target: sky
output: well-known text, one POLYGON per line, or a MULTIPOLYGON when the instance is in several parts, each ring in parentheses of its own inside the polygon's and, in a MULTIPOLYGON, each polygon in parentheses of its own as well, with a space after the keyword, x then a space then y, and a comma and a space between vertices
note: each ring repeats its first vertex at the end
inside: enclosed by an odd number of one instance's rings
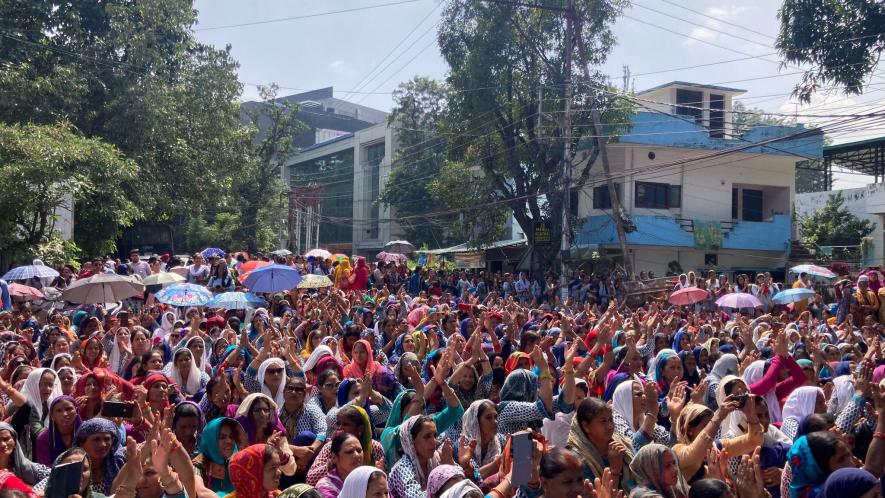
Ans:
MULTIPOLYGON (((400 83, 418 75, 444 79, 448 68, 434 40, 442 9, 441 0, 195 0, 199 23, 194 28, 199 41, 221 47, 230 43, 233 56, 240 62, 239 79, 244 86, 243 100, 257 99, 257 84, 277 83, 283 95, 333 85, 336 97, 387 111, 392 107, 391 92, 400 83)), ((868 81, 872 84, 862 96, 847 96, 838 91, 816 93, 810 105, 798 105, 790 94, 803 68, 782 65, 773 46, 778 27, 777 13, 781 0, 635 0, 614 25, 617 44, 602 69, 620 88, 625 65, 632 75, 631 84, 637 91, 675 80, 724 85, 748 91, 740 98, 747 106, 784 114, 857 114, 885 108, 885 66, 868 81)), ((885 135, 885 127, 846 130, 831 137, 835 144, 885 135)), ((835 188, 850 188, 870 183, 870 177, 847 173, 836 175, 835 188)), ((819 124, 833 122, 834 118, 798 117, 798 121, 819 124)))

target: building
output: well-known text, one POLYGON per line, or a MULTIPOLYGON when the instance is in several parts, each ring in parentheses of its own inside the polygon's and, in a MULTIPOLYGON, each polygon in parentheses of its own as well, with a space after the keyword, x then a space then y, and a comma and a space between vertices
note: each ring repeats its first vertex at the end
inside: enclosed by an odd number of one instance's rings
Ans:
MULTIPOLYGON (((822 208, 835 192, 831 191, 834 165, 844 172, 873 176, 874 183, 858 188, 839 190, 844 200, 843 206, 859 218, 868 220, 876 224, 875 230, 869 237, 871 243, 869 249, 862 251, 858 248, 854 253, 860 258, 856 263, 863 266, 881 266, 885 260, 885 184, 879 182, 885 181, 885 136, 873 139, 835 145, 824 147, 822 160, 809 165, 805 169, 806 174, 815 175, 805 184, 810 188, 796 195, 795 207, 797 216, 807 216, 822 208)), ((834 248, 814 248, 829 252, 834 248)))
MULTIPOLYGON (((732 111, 732 100, 745 91, 738 89, 676 81, 638 93, 635 97, 639 104, 630 129, 608 146, 608 156, 616 190, 624 211, 636 229, 627 234, 628 256, 634 271, 650 270, 659 276, 670 272, 713 269, 722 272, 751 272, 765 270, 783 270, 789 256, 797 162, 822 157, 823 133, 806 130, 803 126, 756 126, 746 130, 735 129, 732 111)), ((607 185, 599 182, 587 186, 579 193, 577 213, 584 221, 576 237, 579 258, 595 250, 616 260, 624 258, 621 251, 607 185)), ((595 177, 602 175, 594 165, 595 177)))

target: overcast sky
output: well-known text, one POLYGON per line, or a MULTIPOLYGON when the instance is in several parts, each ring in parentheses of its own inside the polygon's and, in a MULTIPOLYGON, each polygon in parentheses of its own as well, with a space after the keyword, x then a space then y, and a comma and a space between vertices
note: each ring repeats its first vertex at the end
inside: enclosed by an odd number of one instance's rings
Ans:
MULTIPOLYGON (((244 100, 257 98, 256 84, 278 83, 286 94, 334 85, 335 96, 383 110, 391 108, 390 92, 401 82, 418 75, 444 79, 447 69, 434 40, 442 8, 439 0, 196 0, 200 23, 195 28, 199 40, 218 46, 231 45, 234 57, 240 62, 239 79, 244 85, 244 100), (235 27, 231 25, 298 17, 287 20, 235 27), (362 92, 348 94, 347 89, 362 92)), ((772 112, 797 113, 855 114, 885 107, 885 71, 871 80, 872 85, 863 96, 847 97, 839 92, 817 95, 811 106, 796 106, 789 94, 800 77, 795 67, 781 67, 773 46, 777 28, 778 0, 635 0, 614 27, 618 42, 603 69, 619 87, 624 65, 629 66, 637 91, 674 80, 729 86, 748 90, 742 97, 745 104, 772 112), (723 61, 731 62, 690 69, 679 68, 723 61)), ((833 138, 836 143, 885 135, 885 129, 846 132, 833 138)), ((851 175, 839 175, 836 186, 843 188, 867 183, 867 179, 851 175)))

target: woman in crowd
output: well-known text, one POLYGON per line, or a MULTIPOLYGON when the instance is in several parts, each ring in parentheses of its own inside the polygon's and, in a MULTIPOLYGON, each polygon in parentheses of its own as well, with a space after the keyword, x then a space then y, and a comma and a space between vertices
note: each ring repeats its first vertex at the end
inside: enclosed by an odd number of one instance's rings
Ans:
POLYGON ((38 434, 35 445, 35 460, 44 465, 51 465, 59 455, 73 447, 74 441, 74 435, 82 423, 82 419, 77 412, 76 401, 73 397, 63 395, 54 399, 49 406, 49 425, 38 434))
POLYGON ((244 448, 248 445, 245 432, 240 424, 232 418, 221 417, 210 421, 202 431, 197 455, 192 460, 202 485, 210 490, 219 494, 232 492, 234 488, 231 478, 229 464, 232 456, 238 452, 240 448, 244 448))
POLYGON ((120 440, 120 427, 107 419, 95 417, 85 421, 76 431, 74 439, 76 445, 84 449, 89 459, 91 467, 91 477, 92 489, 97 492, 108 495, 113 494, 112 484, 118 473, 125 462, 125 458, 121 451, 120 440))
POLYGON ((336 498, 341 492, 344 480, 349 476, 351 472, 363 464, 362 446, 358 438, 344 431, 339 431, 332 437, 330 445, 330 460, 326 475, 319 480, 315 487, 324 498, 336 498))

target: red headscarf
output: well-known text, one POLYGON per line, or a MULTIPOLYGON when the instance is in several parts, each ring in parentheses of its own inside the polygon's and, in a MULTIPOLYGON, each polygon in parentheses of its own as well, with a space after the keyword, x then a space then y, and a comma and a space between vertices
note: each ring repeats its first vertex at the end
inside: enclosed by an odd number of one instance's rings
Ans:
MULTIPOLYGON (((378 369, 379 365, 374 359, 372 346, 366 339, 360 339, 354 344, 354 348, 358 344, 362 344, 367 351, 368 357, 365 369, 359 365, 352 359, 351 363, 345 366, 343 373, 346 378, 351 378, 362 379, 366 372, 373 376, 378 369)), ((353 356, 352 351, 350 356, 353 356)))
POLYGON ((279 495, 281 491, 277 490, 269 492, 265 490, 263 484, 264 462, 264 456, 267 446, 266 444, 254 444, 238 451, 231 459, 229 465, 229 473, 236 492, 227 495, 228 497, 243 498, 265 498, 279 495))
POLYGON ((82 363, 87 370, 92 370, 98 368, 104 369, 108 367, 107 360, 105 357, 102 342, 96 337, 91 337, 82 341, 79 350, 82 363), (99 348, 99 357, 93 362, 87 359, 86 354, 86 349, 90 341, 95 341, 99 348))
POLYGON ((507 359, 504 367, 505 371, 505 375, 509 375, 512 371, 516 369, 520 359, 525 358, 529 361, 529 369, 533 368, 534 365, 533 360, 529 354, 520 351, 516 351, 511 354, 507 359))
MULTIPOLYGON (((175 383, 165 375, 161 373, 153 373, 146 378, 142 384, 145 389, 149 391, 151 387, 155 384, 159 382, 166 382, 170 389, 176 389, 177 387, 175 383)), ((164 407, 168 407, 170 403, 167 395, 164 399, 164 407)))

